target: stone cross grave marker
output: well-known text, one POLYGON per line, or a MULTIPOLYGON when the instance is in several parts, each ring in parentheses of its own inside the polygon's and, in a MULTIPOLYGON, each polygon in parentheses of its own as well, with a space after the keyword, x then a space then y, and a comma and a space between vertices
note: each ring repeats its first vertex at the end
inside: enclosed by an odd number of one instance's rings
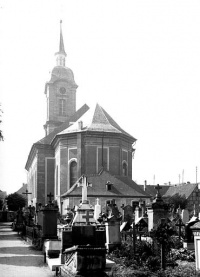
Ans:
POLYGON ((179 218, 177 223, 175 224, 179 229, 179 241, 181 237, 181 230, 182 226, 185 226, 183 223, 181 218, 179 218))
POLYGON ((28 194, 32 194, 30 191, 29 193, 27 188, 25 192, 22 192, 22 195, 23 193, 26 197, 27 203, 28 206, 28 194))
POLYGON ((51 204, 52 203, 52 199, 54 195, 50 192, 51 193, 47 194, 48 199, 49 197, 49 203, 51 204))
POLYGON ((161 199, 160 189, 162 189, 162 188, 158 183, 156 187, 154 187, 157 191, 156 195, 156 199, 161 199))
POLYGON ((88 181, 87 183, 87 177, 83 175, 80 179, 80 181, 78 183, 78 187, 82 187, 82 203, 86 203, 88 202, 87 199, 87 189, 88 187, 92 187, 92 183, 91 185, 88 181))
POLYGON ((94 215, 90 215, 90 211, 88 210, 86 210, 86 214, 82 216, 82 218, 86 219, 86 224, 89 225, 89 221, 90 223, 89 219, 94 217, 92 216, 94 215))
POLYGON ((32 194, 30 191, 29 193, 27 188, 26 191, 21 194, 25 194, 26 196, 27 198, 28 196, 28 194, 32 194))

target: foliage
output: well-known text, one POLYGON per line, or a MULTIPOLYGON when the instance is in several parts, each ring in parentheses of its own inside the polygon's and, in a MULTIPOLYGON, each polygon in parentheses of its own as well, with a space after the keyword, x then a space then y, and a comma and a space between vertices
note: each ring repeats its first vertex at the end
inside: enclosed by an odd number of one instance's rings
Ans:
POLYGON ((3 204, 4 203, 3 199, 0 199, 0 210, 2 210, 3 204))
POLYGON ((13 193, 13 194, 8 195, 6 199, 7 199, 8 210, 9 209, 11 211, 16 211, 20 208, 26 207, 25 206, 27 201, 25 197, 17 193, 13 193))
POLYGON ((170 244, 171 248, 175 249, 179 249, 183 247, 183 239, 179 239, 179 237, 175 236, 171 236, 170 240, 170 244))
POLYGON ((195 260, 195 253, 194 251, 188 250, 185 248, 182 248, 178 249, 171 249, 171 254, 170 252, 171 259, 175 261, 178 260, 192 262, 196 261, 195 260))
POLYGON ((177 193, 178 194, 176 194, 171 197, 166 198, 165 201, 166 202, 168 203, 172 210, 173 209, 175 211, 180 207, 181 209, 185 209, 186 208, 188 203, 187 204, 187 200, 185 196, 181 196, 181 195, 177 193))
POLYGON ((179 242, 178 237, 172 236, 170 237, 171 232, 172 232, 169 224, 168 228, 163 231, 169 235, 164 238, 169 241, 168 242, 167 266, 166 270, 161 270, 160 251, 160 244, 164 240, 160 240, 161 234, 161 228, 157 233, 157 240, 154 236, 153 244, 146 241, 136 241, 136 253, 134 254, 132 242, 131 238, 128 238, 127 241, 123 242, 120 248, 115 250, 107 256, 109 259, 113 260, 116 264, 112 269, 108 276, 117 277, 121 276, 130 277, 142 277, 140 276, 149 277, 168 277, 195 276, 195 263, 194 265, 195 256, 194 251, 190 251, 182 248, 178 249, 172 249, 172 247, 179 248, 179 245, 182 246, 182 242, 179 242))
POLYGON ((195 264, 193 263, 188 263, 184 265, 183 264, 178 266, 174 268, 172 268, 168 267, 167 269, 163 271, 164 270, 159 271, 156 276, 159 277, 196 277, 197 275, 196 276, 195 264))

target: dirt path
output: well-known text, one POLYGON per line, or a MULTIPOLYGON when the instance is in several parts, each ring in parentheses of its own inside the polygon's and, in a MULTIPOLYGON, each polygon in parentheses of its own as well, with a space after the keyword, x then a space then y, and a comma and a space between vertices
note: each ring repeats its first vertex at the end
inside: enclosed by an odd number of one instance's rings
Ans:
POLYGON ((18 234, 11 229, 11 223, 0 223, 0 276, 3 277, 51 277, 56 275, 44 264, 43 260, 43 256, 41 252, 33 249, 30 245, 19 237, 18 234))

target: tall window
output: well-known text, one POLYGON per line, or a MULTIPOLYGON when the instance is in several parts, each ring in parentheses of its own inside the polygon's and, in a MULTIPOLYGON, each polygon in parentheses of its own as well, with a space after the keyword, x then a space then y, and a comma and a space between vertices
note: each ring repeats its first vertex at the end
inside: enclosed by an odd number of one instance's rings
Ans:
POLYGON ((72 187, 77 180, 78 179, 77 170, 77 163, 76 161, 72 161, 70 164, 70 187, 72 187))
POLYGON ((123 176, 127 176, 128 174, 128 172, 127 167, 128 167, 126 162, 124 161, 122 165, 122 174, 123 176))
POLYGON ((59 99, 59 115, 64 116, 66 115, 66 100, 64 99, 59 99))

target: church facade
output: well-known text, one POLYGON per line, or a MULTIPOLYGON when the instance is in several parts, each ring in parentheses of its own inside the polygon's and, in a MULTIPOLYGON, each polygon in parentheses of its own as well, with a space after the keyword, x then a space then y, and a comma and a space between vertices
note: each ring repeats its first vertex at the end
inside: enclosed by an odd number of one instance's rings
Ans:
POLYGON ((45 92, 47 103, 47 119, 44 126, 45 132, 45 137, 32 145, 26 164, 28 189, 31 193, 29 196, 29 202, 36 206, 39 203, 46 204, 50 193, 54 195, 55 201, 56 199, 62 214, 68 206, 72 208, 80 203, 81 197, 81 189, 78 185, 78 181, 83 175, 87 176, 88 180, 92 185, 88 189, 88 198, 91 204, 95 205, 95 199, 98 197, 103 208, 113 198, 119 206, 128 204, 132 204, 142 199, 146 202, 149 202, 150 198, 132 179, 132 157, 135 150, 132 146, 137 142, 135 138, 123 130, 99 104, 90 109, 86 104, 76 111, 76 91, 77 87, 72 70, 65 66, 66 54, 63 41, 62 28, 60 28, 60 41, 59 50, 56 54, 56 66, 53 68, 50 81, 45 84, 45 92))

